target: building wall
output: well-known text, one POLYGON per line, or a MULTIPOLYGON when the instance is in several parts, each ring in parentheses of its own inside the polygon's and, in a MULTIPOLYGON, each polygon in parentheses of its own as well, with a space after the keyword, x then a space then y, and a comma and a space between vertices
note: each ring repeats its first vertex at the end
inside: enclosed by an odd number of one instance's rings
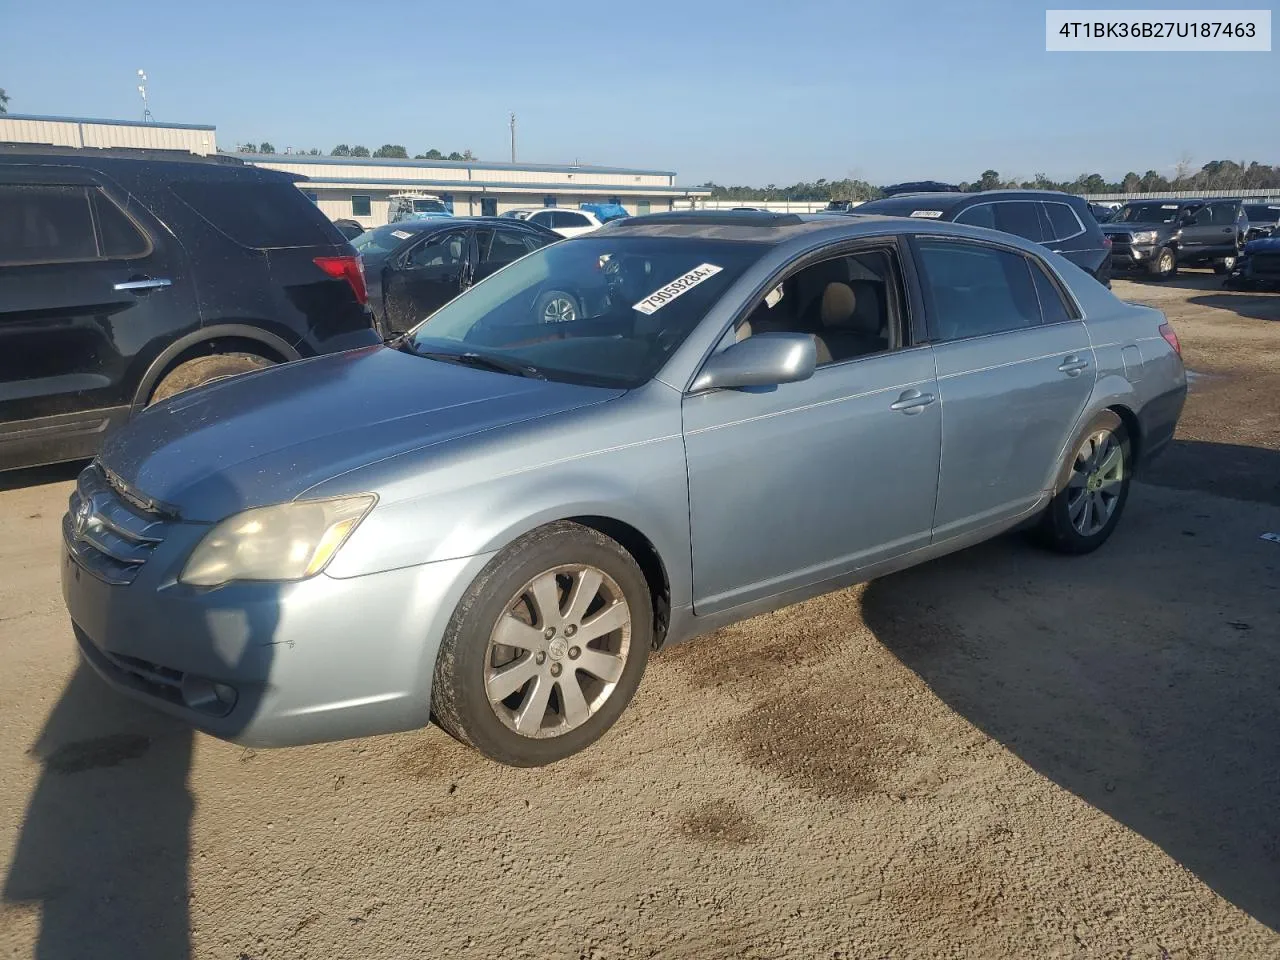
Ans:
POLYGON ((328 163, 322 158, 307 160, 279 156, 245 155, 244 159, 256 165, 309 177, 313 180, 378 181, 394 180, 405 183, 448 183, 473 182, 478 185, 551 184, 568 190, 577 185, 671 188, 675 175, 660 172, 581 168, 575 170, 549 168, 543 165, 490 167, 482 163, 438 163, 431 161, 388 161, 328 163))
POLYGON ((215 153, 217 149, 214 127, 208 126, 173 125, 153 123, 12 115, 0 115, 0 142, 43 144, 79 148, 83 147, 104 148, 108 147, 182 151, 203 155, 215 153))
MULTIPOLYGON (((334 188, 303 182, 298 186, 309 195, 313 194, 318 207, 331 219, 353 219, 368 228, 385 224, 388 218, 389 196, 402 190, 363 188, 334 188), (369 197, 370 213, 364 217, 353 213, 352 195, 369 197)), ((544 206, 545 192, 523 193, 514 191, 471 193, 452 193, 454 214, 458 216, 478 216, 482 214, 481 198, 487 196, 497 199, 497 214, 520 208, 540 208, 544 206)), ((672 209, 670 196, 624 196, 620 198, 625 209, 631 214, 664 212, 672 209)), ((607 193, 582 194, 556 193, 556 206, 576 210, 581 202, 603 202, 611 199, 607 193)), ((443 195, 438 190, 423 190, 438 196, 443 195)))

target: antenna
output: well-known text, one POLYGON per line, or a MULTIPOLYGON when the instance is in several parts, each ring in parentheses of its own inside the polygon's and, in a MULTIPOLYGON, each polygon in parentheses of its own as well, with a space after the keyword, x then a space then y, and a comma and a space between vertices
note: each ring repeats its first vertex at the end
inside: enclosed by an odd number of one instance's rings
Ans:
POLYGON ((143 69, 138 69, 137 74, 139 81, 137 89, 141 96, 144 107, 143 122, 154 122, 154 118, 149 108, 147 91, 146 86, 147 78, 143 69))
POLYGON ((511 160, 512 164, 516 164, 516 116, 513 111, 510 115, 510 129, 511 151, 511 160))

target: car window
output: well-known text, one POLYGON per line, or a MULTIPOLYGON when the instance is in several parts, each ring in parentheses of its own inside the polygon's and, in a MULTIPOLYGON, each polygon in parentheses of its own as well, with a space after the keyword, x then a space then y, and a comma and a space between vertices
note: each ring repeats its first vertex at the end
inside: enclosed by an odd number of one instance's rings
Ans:
POLYGON ((1075 313, 1065 300, 1061 291, 1040 265, 1032 263, 1031 270, 1041 312, 1042 322, 1046 324, 1070 321, 1075 318, 1075 313))
POLYGON ((84 187, 53 185, 0 185, 0 264, 24 264, 91 260, 99 257, 88 194, 84 187))
POLYGON ((1228 226, 1234 225, 1238 217, 1239 205, 1234 203, 1215 203, 1209 205, 1210 221, 1213 225, 1228 226))
POLYGON ((1009 233, 1040 243, 1046 239, 1040 217, 1037 203, 1030 201, 1001 201, 994 204, 996 229, 1009 233))
POLYGON ((1028 260, 1020 254, 994 247, 953 241, 923 240, 919 245, 924 284, 931 297, 935 332, 939 339, 946 341, 1030 328, 1040 324, 1040 308, 1028 260))
POLYGON ((587 227, 591 226, 590 221, 582 214, 564 211, 555 213, 553 225, 559 227, 574 228, 587 227))
POLYGON ((499 266, 512 262, 522 257, 536 247, 527 246, 525 234, 500 228, 499 230, 477 230, 477 236, 480 241, 480 262, 499 266), (491 235, 485 238, 485 234, 491 235))
POLYGON ((771 290, 735 328, 736 341, 767 332, 807 333, 814 337, 819 366, 841 362, 885 351, 900 342, 902 290, 896 254, 891 248, 870 250, 824 260, 806 267, 789 276, 771 290))
POLYGON ((407 346, 412 352, 477 352, 532 366, 549 379, 629 388, 648 382, 736 280, 770 248, 755 242, 589 234, 570 243, 551 243, 496 272, 444 306, 416 327, 407 346))
POLYGON ((540 211, 529 215, 526 219, 544 226, 553 226, 553 217, 554 215, 552 211, 540 211))
POLYGON ((239 244, 259 249, 328 245, 336 242, 337 231, 327 217, 290 182, 250 182, 236 181, 179 181, 171 185, 173 192, 215 228, 239 244))
POLYGON ((1196 209, 1192 215, 1192 222, 1197 226, 1203 226, 1210 225, 1213 221, 1213 215, 1211 209, 1206 205, 1196 209))
POLYGON ((1062 240, 1076 236, 1085 231, 1084 227, 1076 213, 1068 204, 1051 201, 1047 201, 1041 204, 1052 231, 1051 240, 1062 240))
POLYGON ((451 268, 460 266, 465 262, 467 239, 465 231, 451 231, 434 235, 410 250, 405 259, 405 266, 413 268, 451 268))
POLYGON ((97 222, 102 256, 109 259, 127 259, 145 256, 151 249, 151 241, 126 214, 108 197, 99 189, 92 192, 94 214, 97 222))
POLYGON ((990 203, 981 203, 966 209, 955 217, 955 222, 993 229, 997 229, 995 219, 995 205, 990 203))

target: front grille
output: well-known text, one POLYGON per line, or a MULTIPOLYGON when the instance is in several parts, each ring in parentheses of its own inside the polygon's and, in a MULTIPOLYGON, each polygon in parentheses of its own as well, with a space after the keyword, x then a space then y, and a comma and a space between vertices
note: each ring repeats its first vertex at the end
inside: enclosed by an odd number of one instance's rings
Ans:
POLYGON ((1129 246, 1130 244, 1131 235, 1127 234, 1106 234, 1111 239, 1113 246, 1129 246))
POLYGON ((1252 271, 1255 276, 1280 277, 1280 253, 1259 253, 1251 255, 1252 271))
POLYGON ((144 502, 139 496, 124 496, 118 486, 110 483, 100 466, 95 463, 80 473, 76 489, 69 499, 69 509, 63 520, 64 539, 75 560, 93 575, 109 583, 124 584, 132 582, 157 545, 165 539, 167 522, 158 514, 142 510, 137 504, 144 502))

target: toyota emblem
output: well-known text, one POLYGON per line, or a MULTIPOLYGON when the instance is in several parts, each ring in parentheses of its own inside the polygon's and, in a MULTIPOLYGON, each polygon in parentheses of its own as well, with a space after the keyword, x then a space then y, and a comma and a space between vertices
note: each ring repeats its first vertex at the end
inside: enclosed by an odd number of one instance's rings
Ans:
POLYGON ((80 502, 76 509, 73 519, 73 530, 78 540, 82 539, 89 525, 93 511, 92 503, 86 499, 80 502))

